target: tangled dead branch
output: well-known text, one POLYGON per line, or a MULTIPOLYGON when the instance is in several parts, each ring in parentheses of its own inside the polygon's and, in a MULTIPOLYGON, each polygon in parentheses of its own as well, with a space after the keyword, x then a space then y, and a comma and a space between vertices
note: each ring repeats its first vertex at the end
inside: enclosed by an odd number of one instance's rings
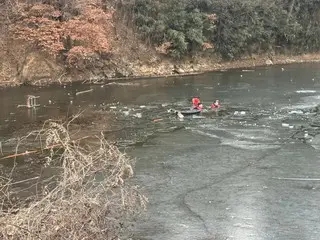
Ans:
POLYGON ((0 211, 0 239, 116 239, 125 228, 126 222, 143 208, 146 202, 145 198, 139 191, 137 187, 125 183, 125 179, 133 175, 132 160, 118 150, 115 146, 111 145, 101 136, 97 136, 97 144, 85 145, 77 141, 72 141, 66 127, 61 124, 52 121, 45 124, 44 128, 38 133, 37 137, 42 140, 43 148, 50 145, 60 145, 59 149, 50 149, 46 155, 46 162, 47 166, 58 165, 59 173, 55 181, 48 181, 42 185, 41 191, 35 193, 31 199, 14 205, 5 204, 9 202, 12 203, 12 179, 4 177, 0 178, 0 200, 2 204, 0 211))

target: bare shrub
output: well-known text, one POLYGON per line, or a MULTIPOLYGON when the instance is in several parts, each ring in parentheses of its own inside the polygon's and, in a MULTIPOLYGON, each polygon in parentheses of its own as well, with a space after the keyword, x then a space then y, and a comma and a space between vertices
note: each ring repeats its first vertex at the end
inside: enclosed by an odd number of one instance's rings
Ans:
POLYGON ((168 50, 169 50, 171 46, 172 48, 172 42, 166 42, 164 43, 159 46, 155 48, 157 52, 164 54, 168 54, 168 50))
MULTIPOLYGON (((72 140, 66 126, 52 121, 46 123, 44 128, 37 133, 37 137, 43 145, 41 149, 50 149, 46 156, 46 165, 58 164, 60 173, 57 179, 44 185, 41 192, 33 197, 28 204, 22 202, 14 207, 0 209, 0 239, 116 239, 123 229, 127 220, 144 207, 146 200, 139 192, 136 186, 131 186, 125 183, 125 179, 133 175, 132 160, 118 150, 115 146, 111 145, 101 136, 97 137, 95 144, 85 144, 79 140, 72 140), (59 146, 58 149, 51 146, 59 146)), ((0 202, 4 203, 11 199, 11 191, 12 179, 1 178, 0 183, 0 202)), ((25 140, 29 138, 35 134, 30 134, 25 140)))

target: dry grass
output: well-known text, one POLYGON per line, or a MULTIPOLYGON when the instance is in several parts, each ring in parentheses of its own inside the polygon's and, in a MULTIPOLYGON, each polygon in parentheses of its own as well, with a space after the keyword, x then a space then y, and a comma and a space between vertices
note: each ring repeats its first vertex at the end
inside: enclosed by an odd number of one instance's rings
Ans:
MULTIPOLYGON (((126 184, 124 180, 133 175, 132 161, 115 147, 109 144, 102 136, 98 136, 96 144, 84 145, 78 141, 71 140, 66 126, 51 121, 46 123, 44 128, 36 134, 42 145, 42 149, 54 145, 58 145, 59 149, 51 149, 46 155, 46 165, 58 164, 61 172, 55 181, 49 181, 41 187, 41 191, 31 198, 27 203, 23 201, 8 208, 6 203, 12 201, 12 179, 0 178, 0 200, 2 204, 0 211, 0 239, 7 239, 118 239, 125 227, 127 221, 135 214, 139 212, 146 202, 146 200, 136 187, 126 184)), ((30 133, 29 137, 34 135, 30 133)))

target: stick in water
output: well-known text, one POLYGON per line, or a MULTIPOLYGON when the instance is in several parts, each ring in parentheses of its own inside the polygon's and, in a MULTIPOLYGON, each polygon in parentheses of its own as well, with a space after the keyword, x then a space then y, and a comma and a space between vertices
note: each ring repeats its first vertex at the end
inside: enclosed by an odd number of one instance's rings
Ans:
POLYGON ((320 181, 320 178, 282 178, 280 177, 276 178, 274 177, 273 179, 281 180, 285 180, 300 181, 320 181))
POLYGON ((94 90, 92 89, 88 89, 90 90, 81 91, 76 93, 76 95, 84 94, 85 93, 91 92, 94 90))

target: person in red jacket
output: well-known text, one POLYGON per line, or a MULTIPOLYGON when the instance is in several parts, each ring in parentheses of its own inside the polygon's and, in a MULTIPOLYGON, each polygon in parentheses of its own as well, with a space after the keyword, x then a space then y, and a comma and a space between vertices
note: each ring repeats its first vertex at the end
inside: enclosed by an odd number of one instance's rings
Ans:
POLYGON ((203 105, 200 103, 195 109, 202 111, 203 109, 203 105))
POLYGON ((193 107, 192 105, 193 109, 197 109, 201 103, 200 98, 199 97, 195 97, 193 98, 192 99, 192 103, 193 107))
POLYGON ((211 108, 214 109, 222 107, 221 106, 219 100, 216 100, 213 104, 212 102, 211 108))

